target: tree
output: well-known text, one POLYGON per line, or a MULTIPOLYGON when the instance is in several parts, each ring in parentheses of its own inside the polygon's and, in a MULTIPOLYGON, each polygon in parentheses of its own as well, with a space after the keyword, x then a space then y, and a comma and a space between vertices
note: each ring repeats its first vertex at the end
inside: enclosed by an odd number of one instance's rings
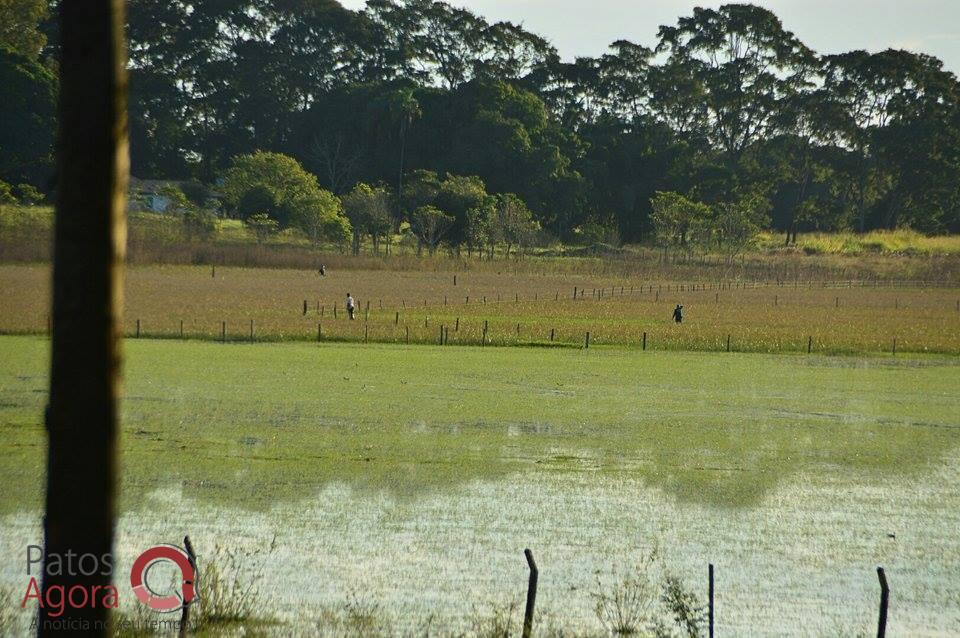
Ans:
POLYGON ((196 208, 195 204, 188 198, 179 186, 167 184, 160 188, 158 194, 165 198, 169 202, 165 212, 183 214, 196 208))
POLYGON ((259 244, 263 243, 270 237, 278 232, 279 228, 278 222, 265 213, 257 213, 252 215, 245 220, 245 224, 254 234, 259 244))
MULTIPOLYGON (((415 120, 422 115, 419 104, 410 89, 401 89, 389 95, 388 110, 391 118, 399 128, 400 145, 399 150, 399 165, 397 191, 398 207, 402 195, 403 189, 404 157, 407 132, 415 120)), ((402 217, 402 212, 398 209, 395 223, 399 226, 399 221, 402 217)))
POLYGON ((479 177, 454 175, 448 174, 440 185, 434 201, 437 207, 454 218, 454 222, 446 235, 446 242, 459 250, 459 246, 467 240, 467 215, 468 211, 481 205, 488 196, 484 183, 479 177))
POLYGON ((702 225, 707 220, 710 210, 706 205, 699 202, 695 202, 678 193, 672 192, 658 192, 651 200, 651 218, 657 243, 663 247, 665 256, 667 248, 672 245, 687 251, 690 249, 691 233, 698 225, 702 225))
POLYGON ((196 239, 208 240, 217 232, 217 219, 215 214, 210 211, 194 207, 185 211, 182 216, 183 231, 188 240, 196 239))
POLYGON ((48 0, 0 0, 0 48, 6 48, 19 54, 33 61, 37 59, 46 42, 46 37, 39 28, 40 23, 48 17, 48 0))
POLYGON ((512 193, 507 193, 496 196, 496 203, 497 223, 499 227, 499 234, 506 246, 506 257, 510 257, 512 247, 516 245, 521 255, 523 247, 529 244, 533 233, 539 227, 534 221, 531 212, 521 198, 512 193))
POLYGON ((350 235, 350 223, 344 216, 340 200, 327 190, 318 188, 297 196, 292 199, 289 206, 292 210, 292 224, 305 232, 314 244, 319 244, 322 239, 328 239, 337 243, 343 243, 350 235))
POLYGON ((343 207, 345 215, 350 221, 353 233, 353 254, 359 254, 361 238, 363 234, 369 234, 373 243, 374 254, 379 254, 379 244, 381 238, 391 232, 393 226, 390 208, 389 193, 382 187, 359 183, 348 193, 343 198, 343 207))
POLYGON ((418 240, 418 255, 422 249, 422 245, 426 245, 431 256, 435 254, 438 244, 454 221, 453 217, 445 213, 434 206, 427 205, 418 207, 411 215, 411 229, 418 240))
POLYGON ((232 166, 226 173, 221 190, 225 202, 243 217, 257 212, 266 214, 278 222, 279 228, 294 225, 304 229, 315 243, 325 238, 341 242, 349 231, 349 222, 343 217, 339 202, 333 194, 320 188, 314 175, 306 172, 297 161, 288 156, 277 153, 259 152, 251 155, 242 155, 234 158, 232 166))
POLYGON ((0 181, 0 206, 7 205, 13 205, 18 203, 18 198, 16 197, 12 186, 6 182, 0 181))
POLYGON ((3 88, 3 98, 0 102, 0 168, 0 178, 11 183, 25 182, 42 187, 47 184, 53 172, 52 167, 53 134, 56 129, 55 101, 56 97, 56 78, 44 67, 29 57, 0 46, 0 84, 3 88))
POLYGON ((728 262, 754 241, 759 231, 769 223, 770 201, 759 193, 752 192, 742 196, 735 201, 719 203, 713 207, 707 228, 718 249, 727 256, 728 262))
POLYGON ((776 129, 778 111, 785 99, 807 85, 809 72, 814 62, 814 54, 797 38, 784 28, 779 18, 769 10, 748 4, 728 4, 716 9, 694 8, 693 16, 680 19, 675 27, 663 26, 659 32, 659 51, 670 53, 669 63, 691 74, 696 81, 692 88, 702 87, 709 118, 709 133, 713 142, 724 151, 731 165, 736 164, 744 150, 756 141, 772 135, 776 129))
POLYGON ((466 227, 465 240, 468 250, 468 256, 472 256, 472 252, 475 248, 482 259, 485 247, 488 253, 488 258, 492 259, 495 246, 501 241, 502 237, 497 220, 496 198, 492 196, 486 196, 480 203, 466 211, 466 227))

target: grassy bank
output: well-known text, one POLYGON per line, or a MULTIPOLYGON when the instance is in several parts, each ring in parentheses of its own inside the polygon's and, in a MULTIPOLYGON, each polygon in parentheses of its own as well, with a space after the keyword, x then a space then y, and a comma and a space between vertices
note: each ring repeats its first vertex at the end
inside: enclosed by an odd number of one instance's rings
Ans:
MULTIPOLYGON (((647 350, 727 351, 740 352, 863 354, 916 352, 960 354, 960 288, 811 282, 676 281, 653 279, 477 272, 330 270, 324 278, 313 271, 211 267, 152 266, 127 269, 124 330, 130 336, 240 341, 361 341, 399 343, 439 343, 441 327, 447 345, 524 345, 583 346, 589 331, 592 345, 643 349, 645 333, 647 350), (349 321, 343 304, 347 291, 358 301, 357 321, 349 321), (679 327, 670 318, 677 303, 685 306, 686 321, 679 327)), ((45 266, 0 266, 0 333, 45 333, 48 327, 49 269, 45 266)))

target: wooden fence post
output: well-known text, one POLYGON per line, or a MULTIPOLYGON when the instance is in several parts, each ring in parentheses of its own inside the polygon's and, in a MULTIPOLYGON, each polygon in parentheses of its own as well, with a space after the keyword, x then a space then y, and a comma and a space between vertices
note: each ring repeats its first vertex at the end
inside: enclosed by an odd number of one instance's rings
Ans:
POLYGON ((250 341, 253 342, 254 340, 254 321, 252 318, 250 321, 250 341))
POLYGON ((642 350, 645 351, 647 347, 647 332, 643 332, 642 345, 642 350))
POLYGON ((322 324, 318 321, 317 340, 319 343, 322 339, 322 324))
POLYGON ((396 311, 395 318, 395 325, 398 325, 399 323, 399 311, 396 311))
POLYGON ((364 327, 364 342, 366 343, 368 340, 368 328, 369 324, 365 322, 364 327))
POLYGON ((455 324, 455 332, 458 332, 459 330, 459 317, 456 317, 455 324))
POLYGON ((889 589, 883 568, 878 566, 877 572, 881 588, 881 595, 878 624, 877 638, 885 638, 889 595, 889 589))
POLYGON ((534 558, 530 549, 525 549, 524 553, 530 572, 528 583, 528 587, 522 634, 522 638, 530 638, 532 634, 533 621, 538 577, 538 570, 534 558))
POLYGON ((588 330, 585 335, 585 342, 584 349, 589 348, 590 342, 590 333, 588 330))
MULTIPOLYGON (((183 601, 179 631, 179 636, 184 637, 188 635, 189 620, 190 614, 190 606, 193 599, 183 601)), ((188 557, 189 563, 193 569, 195 578, 196 574, 196 556, 191 543, 189 536, 185 534, 184 539, 184 544, 188 557)), ((184 585, 196 586, 194 580, 185 580, 184 585)))
POLYGON ((554 341, 555 333, 555 329, 551 327, 550 340, 552 342, 554 341))
POLYGON ((305 298, 303 301, 303 315, 306 316, 308 310, 308 306, 307 301, 305 298))
POLYGON ((454 274, 453 279, 453 285, 456 286, 457 284, 457 276, 458 275, 454 274))
POLYGON ((895 357, 896 354, 897 348, 897 341, 895 337, 893 338, 892 353, 895 357))
POLYGON ((215 278, 215 265, 212 265, 211 277, 214 278, 215 278))
POLYGON ((440 328, 439 345, 443 345, 443 341, 444 331, 442 323, 439 328, 440 328))
POLYGON ((709 563, 708 570, 708 632, 709 638, 714 638, 715 611, 714 594, 715 589, 714 584, 714 565, 709 563))
POLYGON ((812 351, 812 336, 809 336, 808 339, 807 350, 807 352, 809 355, 812 351))
POLYGON ((730 353, 730 349, 731 337, 728 333, 726 343, 726 352, 730 353))

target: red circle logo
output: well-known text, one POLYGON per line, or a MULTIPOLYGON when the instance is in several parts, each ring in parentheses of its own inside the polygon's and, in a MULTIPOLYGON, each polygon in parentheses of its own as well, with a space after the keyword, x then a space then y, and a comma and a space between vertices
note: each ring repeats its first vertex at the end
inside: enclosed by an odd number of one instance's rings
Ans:
POLYGON ((196 596, 195 590, 196 570, 188 554, 181 548, 170 545, 160 545, 151 548, 142 553, 135 561, 131 570, 130 583, 138 600, 152 609, 163 612, 174 612, 193 601, 196 596), (147 576, 150 569, 159 563, 164 561, 174 563, 181 573, 182 592, 175 591, 171 594, 158 594, 150 589, 147 580, 147 576))

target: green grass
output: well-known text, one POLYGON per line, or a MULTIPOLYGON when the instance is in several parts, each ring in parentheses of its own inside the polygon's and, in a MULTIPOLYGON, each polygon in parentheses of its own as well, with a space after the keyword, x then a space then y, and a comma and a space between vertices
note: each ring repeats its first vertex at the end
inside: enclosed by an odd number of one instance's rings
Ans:
MULTIPOLYGON (((873 616, 874 565, 887 564, 899 596, 894 626, 907 633, 950 629, 958 617, 959 517, 960 366, 955 358, 858 358, 554 349, 492 348, 285 343, 248 345, 143 340, 126 342, 122 437, 121 562, 145 542, 173 542, 189 531, 202 556, 216 541, 256 547, 278 533, 279 554, 265 572, 264 594, 283 623, 313 622, 306 609, 341 604, 349 587, 361 587, 394 625, 410 628, 435 611, 440 627, 463 621, 471 605, 508 602, 523 592, 523 546, 532 546, 541 560, 541 604, 565 625, 595 631, 588 591, 596 570, 628 558, 655 541, 665 545, 671 566, 699 586, 707 560, 720 564, 724 628, 733 635, 792 619, 819 625, 873 616), (885 536, 896 531, 899 547, 885 536)), ((0 490, 0 551, 16 557, 31 535, 41 501, 44 440, 40 417, 46 397, 48 342, 34 337, 0 337, 0 481, 18 488, 0 490)), ((12 558, 2 577, 19 585, 12 558)))

